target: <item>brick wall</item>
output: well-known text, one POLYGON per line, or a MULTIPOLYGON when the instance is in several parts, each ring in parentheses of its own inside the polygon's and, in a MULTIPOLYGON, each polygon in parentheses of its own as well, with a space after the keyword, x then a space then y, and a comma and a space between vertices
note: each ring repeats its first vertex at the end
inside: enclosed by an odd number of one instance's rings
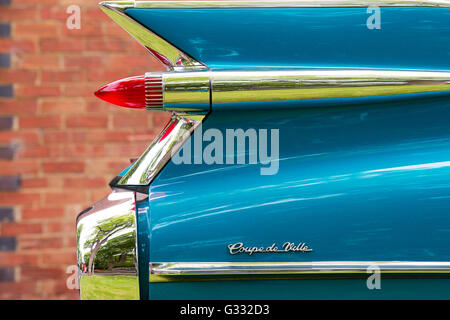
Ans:
POLYGON ((106 195, 109 190, 108 181, 129 164, 129 159, 137 156, 145 149, 170 116, 163 112, 152 112, 120 108, 102 102, 92 94, 101 85, 124 77, 162 70, 158 62, 148 55, 142 47, 103 13, 97 6, 97 0, 0 0, 0 299, 78 299, 78 293, 66 288, 66 267, 76 264, 75 243, 75 218, 78 212, 106 195), (73 3, 81 7, 81 29, 68 30, 66 26, 66 8, 73 3))

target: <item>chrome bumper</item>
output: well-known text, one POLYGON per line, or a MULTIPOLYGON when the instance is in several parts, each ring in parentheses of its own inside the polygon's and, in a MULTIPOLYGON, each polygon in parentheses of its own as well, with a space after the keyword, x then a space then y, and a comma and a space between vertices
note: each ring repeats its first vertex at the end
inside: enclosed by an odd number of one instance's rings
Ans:
POLYGON ((139 299, 138 261, 137 256, 137 232, 135 201, 135 193, 130 191, 116 189, 104 199, 96 203, 89 209, 82 212, 77 218, 77 256, 79 275, 80 293, 81 299, 90 300, 139 299))

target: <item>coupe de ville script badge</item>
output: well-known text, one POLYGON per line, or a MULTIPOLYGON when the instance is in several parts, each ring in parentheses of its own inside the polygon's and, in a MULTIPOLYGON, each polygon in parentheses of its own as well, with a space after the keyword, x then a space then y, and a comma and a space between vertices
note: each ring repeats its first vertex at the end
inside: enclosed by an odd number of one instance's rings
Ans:
POLYGON ((250 255, 257 253, 282 253, 297 252, 304 253, 314 251, 305 243, 298 243, 298 244, 291 242, 285 242, 280 248, 274 243, 270 246, 266 247, 260 246, 262 247, 251 246, 247 247, 241 242, 236 243, 228 245, 229 253, 232 255, 243 253, 250 255))

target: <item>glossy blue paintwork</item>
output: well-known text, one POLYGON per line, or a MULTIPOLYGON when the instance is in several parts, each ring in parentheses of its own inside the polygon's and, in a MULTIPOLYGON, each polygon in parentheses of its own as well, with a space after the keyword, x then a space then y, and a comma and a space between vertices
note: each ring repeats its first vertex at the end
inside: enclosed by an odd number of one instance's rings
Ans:
MULTIPOLYGON (((279 172, 272 176, 260 176, 261 165, 177 165, 170 162, 150 185, 149 233, 139 232, 140 242, 150 241, 149 262, 330 261, 450 261, 450 96, 445 92, 440 94, 422 94, 405 97, 383 97, 296 102, 282 110, 271 104, 257 103, 238 111, 231 105, 214 108, 201 129, 217 128, 223 133, 228 129, 280 129, 279 172), (238 242, 251 246, 281 244, 286 241, 305 242, 315 251, 309 253, 283 254, 229 255, 227 244, 238 242)), ((450 10, 441 8, 381 8, 382 30, 368 30, 366 8, 262 9, 128 9, 127 13, 189 54, 214 69, 286 67, 334 67, 450 70, 450 10)), ((149 297, 155 299, 240 298, 437 298, 449 296, 448 280, 386 280, 384 290, 368 291, 364 280, 292 280, 149 283, 149 297)))
POLYGON ((150 186, 151 228, 151 261, 341 261, 450 261, 450 255, 450 111, 450 98, 416 99, 387 103, 260 112, 212 112, 201 129, 217 128, 223 132, 227 128, 280 128, 280 158, 278 175, 260 176, 260 165, 176 165, 170 162, 150 186), (315 250, 311 253, 295 254, 229 255, 226 245, 236 242, 243 242, 250 246, 268 246, 275 242, 280 245, 286 241, 306 242, 315 250))
POLYGON ((150 295, 152 299, 162 299, 166 300, 181 299, 200 299, 207 300, 214 299, 239 300, 243 299, 262 300, 290 300, 295 299, 302 300, 325 299, 432 299, 437 300, 450 298, 450 279, 381 279, 381 290, 367 290, 365 279, 301 280, 289 280, 236 281, 197 282, 152 283, 150 295))
POLYGON ((137 244, 138 268, 140 299, 143 300, 147 300, 149 297, 149 267, 149 257, 150 247, 149 248, 150 237, 149 205, 148 198, 138 200, 137 198, 136 200, 137 244))
POLYGON ((184 51, 213 69, 248 68, 332 67, 367 68, 428 69, 450 70, 450 8, 413 7, 381 7, 381 30, 369 30, 365 23, 371 15, 366 8, 329 8, 213 9, 127 9, 127 14, 134 18, 184 51))

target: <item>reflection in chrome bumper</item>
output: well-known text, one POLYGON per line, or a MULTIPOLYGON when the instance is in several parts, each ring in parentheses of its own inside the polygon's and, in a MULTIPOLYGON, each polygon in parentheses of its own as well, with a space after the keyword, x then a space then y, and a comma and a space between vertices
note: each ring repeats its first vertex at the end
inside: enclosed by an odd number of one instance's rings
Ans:
POLYGON ((77 256, 79 272, 80 294, 82 299, 139 299, 139 290, 136 229, 135 202, 135 196, 134 192, 118 190, 114 190, 107 197, 97 203, 90 209, 84 211, 77 217, 77 256))

